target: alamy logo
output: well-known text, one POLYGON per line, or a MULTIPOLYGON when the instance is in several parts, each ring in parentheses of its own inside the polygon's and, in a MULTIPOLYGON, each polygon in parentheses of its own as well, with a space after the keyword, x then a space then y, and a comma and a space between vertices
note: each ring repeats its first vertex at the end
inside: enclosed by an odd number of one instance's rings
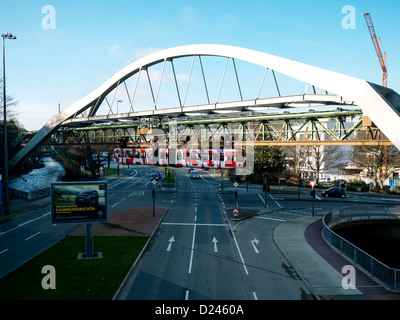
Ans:
POLYGON ((342 14, 347 14, 342 18, 342 22, 341 24, 343 29, 356 29, 356 11, 354 7, 350 5, 347 5, 342 7, 342 14))
POLYGON ((356 289, 356 272, 354 266, 350 265, 344 265, 341 271, 342 274, 346 274, 345 275, 342 280, 342 288, 347 290, 348 289, 356 289))
POLYGON ((56 11, 54 6, 50 5, 46 5, 42 7, 42 14, 46 14, 42 19, 42 27, 45 31, 46 30, 52 29, 52 30, 56 29, 56 11))
POLYGON ((44 290, 52 289, 56 289, 56 271, 54 266, 50 265, 44 265, 41 271, 42 274, 46 274, 43 278, 41 282, 41 285, 44 290))

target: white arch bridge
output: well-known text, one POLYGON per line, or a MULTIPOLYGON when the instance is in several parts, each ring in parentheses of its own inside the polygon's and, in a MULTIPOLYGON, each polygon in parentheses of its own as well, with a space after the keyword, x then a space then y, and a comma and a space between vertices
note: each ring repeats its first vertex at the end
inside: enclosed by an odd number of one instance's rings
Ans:
MULTIPOLYGON (((294 118, 297 112, 302 117, 315 118, 308 112, 299 112, 297 108, 311 107, 318 112, 319 117, 330 117, 329 113, 319 112, 326 106, 339 107, 346 110, 341 115, 361 115, 368 118, 385 135, 386 141, 400 149, 400 95, 393 90, 367 81, 261 52, 232 46, 207 44, 182 46, 156 52, 131 63, 116 73, 99 87, 51 118, 10 161, 10 167, 16 167, 28 158, 40 147, 59 131, 73 128, 92 127, 102 123, 121 124, 144 121, 151 125, 151 121, 171 121, 172 119, 191 124, 224 121, 230 122, 263 121, 263 127, 271 116, 276 120, 294 118), (284 112, 276 113, 276 109, 290 110, 291 116, 284 112), (295 91, 288 94, 282 94, 289 87, 295 91), (253 65, 263 71, 257 74, 253 67, 253 65), (149 98, 147 102, 143 102, 144 95, 149 98), (228 121, 222 116, 237 120, 228 121), (164 98, 167 91, 169 98, 164 98)), ((331 140, 343 139, 332 133, 331 140)))

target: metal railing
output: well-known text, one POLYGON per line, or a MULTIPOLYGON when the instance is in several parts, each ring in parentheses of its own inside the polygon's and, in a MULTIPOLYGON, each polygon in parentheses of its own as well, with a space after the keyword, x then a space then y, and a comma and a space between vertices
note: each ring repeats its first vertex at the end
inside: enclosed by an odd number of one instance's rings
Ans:
POLYGON ((400 292, 400 269, 391 268, 365 252, 331 230, 331 228, 340 224, 348 222, 365 220, 369 221, 380 220, 400 220, 400 206, 369 206, 367 207, 355 207, 338 209, 328 213, 323 217, 323 235, 327 242, 339 250, 341 254, 345 255, 357 265, 361 267, 373 277, 377 279, 382 283, 392 290, 400 292))

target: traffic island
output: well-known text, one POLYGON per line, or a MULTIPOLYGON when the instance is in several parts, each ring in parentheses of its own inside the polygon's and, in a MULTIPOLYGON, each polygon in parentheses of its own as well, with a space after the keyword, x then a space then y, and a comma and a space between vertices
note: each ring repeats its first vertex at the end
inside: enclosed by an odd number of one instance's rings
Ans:
POLYGON ((261 210, 252 208, 236 208, 235 213, 234 211, 235 207, 227 207, 226 210, 226 215, 229 220, 234 221, 239 221, 247 219, 264 213, 265 210, 261 210))

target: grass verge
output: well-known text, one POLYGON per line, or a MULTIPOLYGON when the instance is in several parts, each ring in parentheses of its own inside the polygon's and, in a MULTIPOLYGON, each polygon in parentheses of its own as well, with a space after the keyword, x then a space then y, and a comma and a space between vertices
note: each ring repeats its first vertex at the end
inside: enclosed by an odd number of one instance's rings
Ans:
POLYGON ((104 258, 98 259, 77 259, 78 253, 86 252, 86 238, 82 236, 73 237, 69 236, 35 257, 11 273, 0 279, 0 300, 111 300, 148 239, 148 237, 116 237, 94 236, 94 252, 102 252, 104 258), (56 289, 42 289, 42 281, 46 274, 42 272, 42 268, 46 265, 54 266, 56 273, 55 281, 56 289))

